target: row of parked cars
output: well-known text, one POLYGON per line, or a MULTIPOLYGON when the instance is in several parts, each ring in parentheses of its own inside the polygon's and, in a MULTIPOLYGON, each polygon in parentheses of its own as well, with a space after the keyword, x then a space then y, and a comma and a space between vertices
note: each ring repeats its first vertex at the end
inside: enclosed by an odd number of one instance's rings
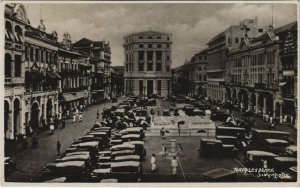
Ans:
POLYGON ((88 133, 72 143, 69 148, 67 148, 62 156, 51 163, 47 164, 43 171, 42 175, 45 182, 124 182, 135 182, 142 178, 143 170, 141 161, 146 157, 146 151, 144 148, 144 129, 140 127, 127 128, 117 132, 104 122, 98 123, 97 121, 88 133))
POLYGON ((285 180, 295 180, 297 173, 297 148, 295 144, 289 140, 289 133, 287 132, 271 130, 252 130, 252 136, 250 139, 246 139, 245 134, 245 128, 239 127, 234 127, 216 126, 216 136, 214 139, 210 139, 202 138, 200 141, 199 151, 202 156, 207 157, 233 157, 237 156, 237 151, 242 151, 244 154, 244 161, 246 167, 257 168, 265 168, 267 163, 267 168, 274 168, 276 173, 285 173, 289 174, 289 178, 285 180))

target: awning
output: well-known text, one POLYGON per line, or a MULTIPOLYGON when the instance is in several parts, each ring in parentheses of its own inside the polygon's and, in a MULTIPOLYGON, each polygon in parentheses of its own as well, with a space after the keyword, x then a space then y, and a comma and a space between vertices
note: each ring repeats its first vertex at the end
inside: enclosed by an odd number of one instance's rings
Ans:
POLYGON ((88 97, 88 93, 86 92, 78 92, 76 93, 65 93, 64 92, 63 97, 66 102, 77 100, 82 98, 86 98, 88 97))
POLYGON ((47 77, 51 78, 52 79, 61 79, 61 75, 60 77, 57 73, 51 72, 47 72, 47 77))
POLYGON ((41 80, 45 79, 45 76, 43 75, 44 74, 38 71, 30 71, 32 72, 27 72, 25 73, 25 77, 28 79, 36 79, 41 80))
POLYGON ((280 82, 279 85, 280 87, 284 86, 287 82, 280 82))

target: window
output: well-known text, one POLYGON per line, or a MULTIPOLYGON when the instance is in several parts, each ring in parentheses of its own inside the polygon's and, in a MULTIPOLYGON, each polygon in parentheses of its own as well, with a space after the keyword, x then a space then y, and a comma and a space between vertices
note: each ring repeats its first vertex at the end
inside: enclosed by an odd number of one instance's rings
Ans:
POLYGON ((11 77, 11 62, 12 64, 11 59, 11 55, 9 54, 5 54, 5 77, 11 77))
POLYGON ((169 40, 169 37, 167 37, 167 40, 169 40))
POLYGON ((156 63, 156 71, 162 71, 162 63, 156 63))
POLYGON ((147 51, 147 59, 148 61, 152 61, 153 59, 153 51, 147 51))
POLYGON ((199 67, 199 71, 202 71, 202 67, 200 65, 199 67))
POLYGON ((17 25, 16 27, 15 25, 15 38, 16 42, 21 43, 23 43, 22 31, 21 27, 17 25))
POLYGON ((128 54, 126 54, 126 62, 130 61, 129 60, 128 54))
POLYGON ((139 94, 142 95, 143 95, 143 80, 139 80, 139 94))
POLYGON ((147 71, 153 71, 153 63, 147 63, 147 71))
POLYGON ((39 61, 39 49, 37 47, 35 50, 35 60, 38 61, 39 61))
POLYGON ((148 39, 152 39, 152 36, 148 36, 148 39))
POLYGON ((157 61, 161 61, 162 59, 162 52, 161 51, 157 51, 156 54, 156 59, 157 61))
POLYGON ((237 37, 235 39, 235 43, 239 43, 239 41, 237 37))
POLYGON ((21 56, 19 55, 15 55, 15 77, 21 77, 21 56))
POLYGON ((139 72, 144 71, 144 63, 138 63, 138 71, 141 71, 139 72))
POLYGON ((152 48, 152 44, 148 44, 148 48, 152 48))
POLYGON ((260 33, 263 32, 263 29, 258 29, 259 34, 260 33))
POLYGON ((144 59, 144 51, 138 51, 138 59, 139 61, 143 61, 144 59))
POLYGON ((157 48, 161 48, 163 46, 161 44, 157 44, 157 48))
POLYGON ((206 81, 206 75, 203 75, 203 80, 206 81))
POLYGON ((169 72, 169 66, 168 64, 166 68, 167 72, 169 72))
POLYGON ((28 60, 28 48, 26 44, 25 47, 25 59, 28 60))
POLYGON ((157 80, 157 89, 158 95, 161 95, 161 80, 157 80))
POLYGON ((45 51, 41 50, 41 62, 44 62, 44 52, 45 51))
POLYGON ((139 39, 143 39, 143 36, 139 36, 139 39))
POLYGON ((139 44, 139 48, 143 48, 144 47, 143 44, 139 44))
POLYGON ((12 31, 12 26, 10 22, 6 21, 5 26, 6 30, 5 31, 5 39, 8 40, 12 41, 13 40, 12 31))
POLYGON ((161 36, 157 36, 157 39, 161 39, 161 36))
POLYGON ((169 60, 169 55, 167 55, 167 60, 169 60))
POLYGON ((34 51, 33 47, 30 47, 30 60, 33 61, 34 61, 34 51))
POLYGON ((199 80, 202 81, 202 75, 199 75, 199 80))

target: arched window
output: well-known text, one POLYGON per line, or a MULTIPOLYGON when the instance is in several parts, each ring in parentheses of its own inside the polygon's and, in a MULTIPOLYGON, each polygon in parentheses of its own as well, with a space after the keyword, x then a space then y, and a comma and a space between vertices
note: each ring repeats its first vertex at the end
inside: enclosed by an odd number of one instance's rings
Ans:
POLYGON ((13 39, 12 30, 12 26, 10 22, 8 21, 6 21, 5 24, 5 39, 8 40, 12 41, 13 39))
POLYGON ((18 25, 16 25, 15 28, 15 41, 19 43, 23 43, 24 42, 23 39, 23 35, 21 27, 18 25))
POLYGON ((12 60, 11 62, 12 59, 10 54, 5 54, 5 77, 11 77, 11 66, 12 60))
POLYGON ((32 47, 30 47, 30 60, 33 61, 34 61, 34 48, 32 47))
POLYGON ((39 61, 39 49, 37 47, 35 50, 35 60, 38 61, 39 61))

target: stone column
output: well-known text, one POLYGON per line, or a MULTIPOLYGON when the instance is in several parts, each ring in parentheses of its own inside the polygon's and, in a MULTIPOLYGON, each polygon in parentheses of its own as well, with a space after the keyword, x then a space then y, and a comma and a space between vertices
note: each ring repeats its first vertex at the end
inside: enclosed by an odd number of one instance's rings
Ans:
POLYGON ((147 51, 144 51, 144 70, 146 73, 147 69, 147 51))
POLYGON ((267 101, 265 96, 263 99, 263 105, 264 103, 263 109, 263 113, 266 114, 267 112, 267 106, 266 108, 267 105, 267 101))
POLYGON ((259 103, 259 94, 257 93, 255 93, 256 99, 256 113, 260 112, 259 111, 260 106, 259 103))
POLYGON ((250 110, 254 109, 254 104, 252 104, 251 95, 251 93, 249 93, 248 96, 248 110, 250 110))
MULTIPOLYGON (((153 64, 153 71, 156 71, 156 51, 153 51, 153 58, 152 56, 153 64)), ((154 90, 155 92, 155 89, 154 90)))

